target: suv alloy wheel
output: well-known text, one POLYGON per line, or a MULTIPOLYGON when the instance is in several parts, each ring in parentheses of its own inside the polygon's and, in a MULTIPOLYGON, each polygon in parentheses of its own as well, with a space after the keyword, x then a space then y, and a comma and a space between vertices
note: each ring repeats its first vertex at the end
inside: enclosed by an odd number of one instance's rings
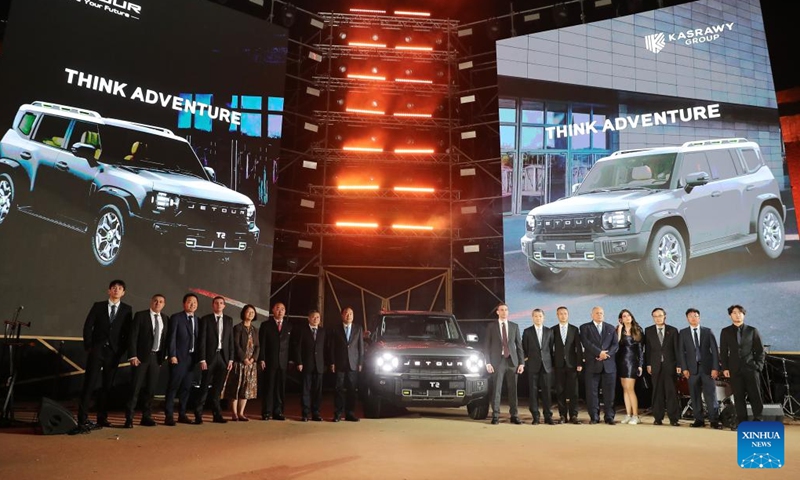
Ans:
POLYGON ((119 256, 123 237, 125 232, 125 227, 122 215, 117 207, 113 205, 106 205, 99 212, 92 235, 90 236, 92 249, 96 259, 102 266, 108 266, 114 263, 119 256))

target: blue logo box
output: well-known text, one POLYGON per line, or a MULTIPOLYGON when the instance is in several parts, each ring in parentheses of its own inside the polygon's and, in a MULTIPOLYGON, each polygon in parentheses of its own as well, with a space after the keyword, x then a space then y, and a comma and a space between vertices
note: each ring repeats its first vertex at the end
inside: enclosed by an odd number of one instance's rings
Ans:
POLYGON ((747 469, 767 469, 782 468, 785 463, 785 449, 784 426, 781 422, 757 422, 749 421, 740 423, 737 430, 738 442, 737 456, 739 467, 747 469))

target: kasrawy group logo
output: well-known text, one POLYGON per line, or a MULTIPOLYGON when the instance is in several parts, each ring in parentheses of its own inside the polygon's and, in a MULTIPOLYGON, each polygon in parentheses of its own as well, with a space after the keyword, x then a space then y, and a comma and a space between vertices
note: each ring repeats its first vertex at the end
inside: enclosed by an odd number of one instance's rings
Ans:
POLYGON ((109 14, 134 20, 139 20, 142 14, 142 6, 139 4, 125 0, 71 0, 83 5, 88 8, 92 8, 100 10, 109 14))
POLYGON ((671 33, 665 33, 661 32, 644 36, 645 48, 652 53, 657 54, 664 49, 667 43, 673 43, 678 42, 689 46, 699 44, 712 42, 718 40, 724 33, 734 30, 735 22, 723 23, 671 33))

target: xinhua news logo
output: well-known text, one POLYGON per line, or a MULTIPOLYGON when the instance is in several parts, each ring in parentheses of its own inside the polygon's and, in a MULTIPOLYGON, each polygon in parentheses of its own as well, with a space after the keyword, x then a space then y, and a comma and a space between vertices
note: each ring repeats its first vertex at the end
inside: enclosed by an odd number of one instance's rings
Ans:
POLYGON ((657 34, 645 35, 645 45, 648 50, 656 54, 660 52, 665 46, 666 42, 664 33, 655 33, 657 34))
POLYGON ((782 468, 785 463, 784 425, 780 422, 744 422, 740 423, 737 430, 738 442, 737 456, 739 467, 746 469, 769 469, 782 468))

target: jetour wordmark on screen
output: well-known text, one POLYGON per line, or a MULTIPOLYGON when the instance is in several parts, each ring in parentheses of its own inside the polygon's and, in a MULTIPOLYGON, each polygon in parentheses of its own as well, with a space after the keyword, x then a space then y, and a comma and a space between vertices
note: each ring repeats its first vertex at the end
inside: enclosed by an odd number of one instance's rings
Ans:
POLYGON ((140 87, 136 87, 129 98, 126 92, 129 84, 68 68, 64 68, 67 75, 67 84, 75 85, 97 91, 154 105, 160 105, 165 108, 202 115, 206 115, 213 120, 217 120, 239 126, 241 122, 241 112, 235 111, 172 95, 140 87))

